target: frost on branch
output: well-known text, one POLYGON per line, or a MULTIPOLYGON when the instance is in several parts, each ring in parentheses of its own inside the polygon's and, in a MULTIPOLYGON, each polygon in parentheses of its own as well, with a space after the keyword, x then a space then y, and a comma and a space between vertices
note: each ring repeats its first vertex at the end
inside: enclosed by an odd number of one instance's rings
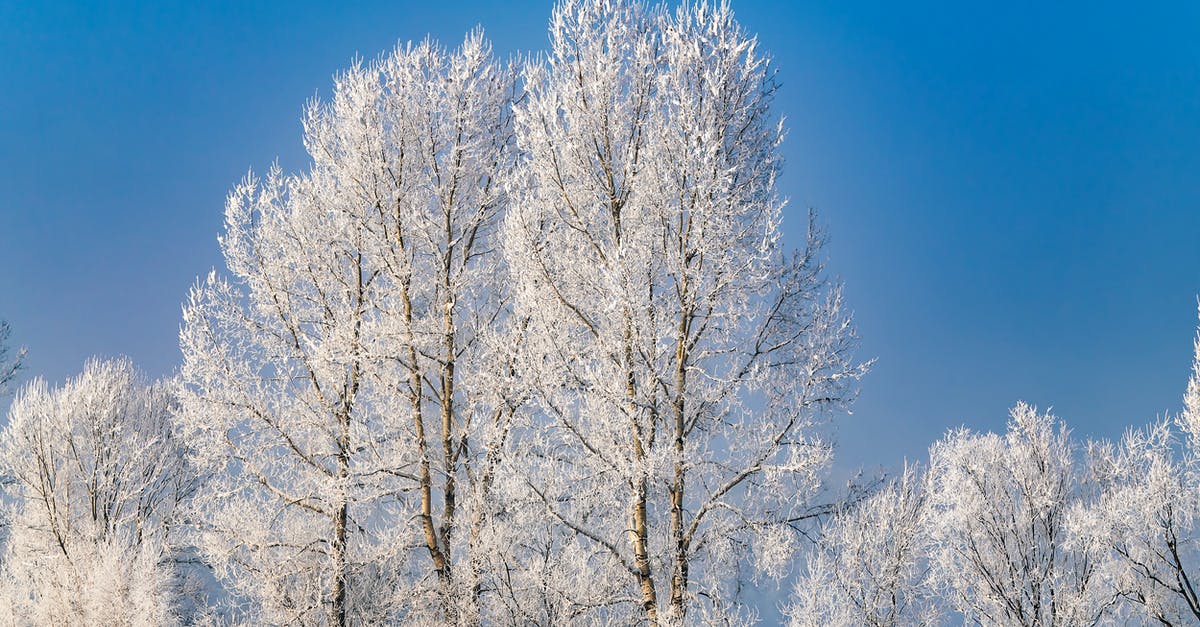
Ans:
POLYGON ((1184 397, 1184 407, 1176 422, 1189 439, 1188 443, 1191 450, 1200 452, 1200 330, 1198 330, 1193 341, 1194 356, 1191 375, 1188 381, 1184 397))
POLYGON ((1193 582, 1200 573, 1200 558, 1196 520, 1200 507, 1200 483, 1196 473, 1194 452, 1181 450, 1180 442, 1167 421, 1158 421, 1145 428, 1129 430, 1117 445, 1105 442, 1093 443, 1089 451, 1090 470, 1103 490, 1096 500, 1073 510, 1071 521, 1080 540, 1106 550, 1105 568, 1117 591, 1127 602, 1129 613, 1137 619, 1167 624, 1185 624, 1200 620, 1200 610, 1193 582))
POLYGON ((1130 429, 1116 445, 1106 442, 1092 443, 1089 458, 1092 472, 1103 491, 1094 503, 1075 511, 1073 520, 1083 538, 1108 550, 1106 567, 1134 619, 1165 624, 1184 624, 1200 621, 1200 526, 1200 410, 1200 338, 1193 343, 1196 357, 1183 399, 1183 410, 1173 421, 1162 419, 1140 429, 1130 429))

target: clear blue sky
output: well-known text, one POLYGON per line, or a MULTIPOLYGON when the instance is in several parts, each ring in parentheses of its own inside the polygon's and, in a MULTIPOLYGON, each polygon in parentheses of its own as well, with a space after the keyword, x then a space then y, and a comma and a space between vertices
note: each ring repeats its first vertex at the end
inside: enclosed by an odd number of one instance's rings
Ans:
MULTIPOLYGON (((1002 429, 1008 407, 1019 399, 1054 408, 1082 435, 1117 436, 1124 427, 1176 408, 1187 377, 1200 273, 1200 5, 1194 3, 984 3, 735 2, 740 19, 774 55, 783 87, 777 104, 790 126, 782 190, 792 201, 787 236, 798 245, 804 207, 816 206, 831 231, 830 269, 843 278, 861 330, 863 357, 878 357, 853 416, 839 422, 839 467, 884 465, 919 457, 950 426, 1002 429)), ((329 92, 332 75, 357 55, 372 57, 399 41, 432 36, 452 44, 481 23, 501 53, 544 48, 549 2, 213 3, 165 2, 128 3, 2 2, 0 6, 0 312, 30 351, 29 372, 57 381, 75 372, 89 355, 129 355, 153 376, 169 374, 176 366, 180 305, 195 277, 222 265, 217 246, 225 193, 251 167, 263 171, 276 157, 288 171, 304 166, 299 118, 306 99, 329 92)))

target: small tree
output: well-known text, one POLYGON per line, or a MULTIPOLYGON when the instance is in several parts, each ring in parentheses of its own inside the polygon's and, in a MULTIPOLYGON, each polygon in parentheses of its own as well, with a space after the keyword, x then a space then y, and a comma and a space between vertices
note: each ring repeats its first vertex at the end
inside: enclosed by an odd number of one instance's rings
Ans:
POLYGON ((1096 546, 1106 558, 1105 566, 1116 590, 1128 603, 1135 616, 1164 625, 1190 624, 1200 619, 1200 604, 1197 600, 1196 577, 1200 575, 1200 552, 1197 515, 1200 511, 1200 487, 1190 452, 1181 460, 1179 456, 1179 443, 1167 422, 1161 421, 1142 429, 1130 429, 1116 446, 1106 442, 1092 443, 1089 452, 1089 464, 1103 491, 1094 501, 1077 507, 1071 518, 1073 529, 1083 542, 1096 546))
POLYGON ((1173 422, 1162 420, 1142 429, 1130 429, 1116 446, 1105 442, 1093 443, 1089 455, 1092 472, 1103 490, 1097 500, 1076 510, 1073 520, 1079 536, 1107 550, 1109 570, 1119 593, 1130 603, 1136 617, 1168 626, 1200 622, 1200 434, 1200 333, 1194 343, 1195 360, 1184 398, 1184 410, 1173 422))
POLYGON ((824 526, 818 543, 808 554, 803 575, 796 582, 793 602, 788 611, 792 627, 816 627, 825 625, 886 627, 937 624, 941 610, 931 581, 928 555, 933 549, 928 526, 927 491, 924 478, 915 467, 906 467, 901 475, 864 500, 840 508, 824 526))
POLYGON ((1090 544, 1074 542, 1067 523, 1068 511, 1087 498, 1089 487, 1074 462, 1075 449, 1064 426, 1055 417, 1022 403, 1013 408, 1006 435, 976 434, 963 429, 953 432, 931 448, 931 532, 938 548, 935 553, 935 570, 947 601, 970 620, 993 625, 1093 625, 1111 609, 1115 596, 1101 572, 1102 552, 1090 544))
POLYGON ((190 496, 194 478, 170 418, 176 402, 168 385, 147 385, 128 360, 87 362, 82 374, 53 390, 38 378, 19 391, 8 415, 8 423, 0 437, 0 463, 12 481, 6 513, 11 525, 4 563, 4 608, 15 622, 133 625, 168 624, 176 620, 176 572, 172 566, 174 531, 183 501, 190 496))

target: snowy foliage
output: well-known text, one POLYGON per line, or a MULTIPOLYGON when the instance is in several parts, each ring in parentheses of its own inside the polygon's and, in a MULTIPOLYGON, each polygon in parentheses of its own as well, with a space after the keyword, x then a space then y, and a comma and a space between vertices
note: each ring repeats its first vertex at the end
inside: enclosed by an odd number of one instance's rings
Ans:
POLYGON ((1192 581, 1200 574, 1197 517, 1200 512, 1200 478, 1196 473, 1194 453, 1187 451, 1180 458, 1178 442, 1168 423, 1163 420, 1143 429, 1130 430, 1115 447, 1109 443, 1093 443, 1090 453, 1091 471, 1104 490, 1097 500, 1074 511, 1071 521, 1082 541, 1105 548, 1109 553, 1107 565, 1117 591, 1130 602, 1132 613, 1143 620, 1167 624, 1186 624, 1200 620, 1200 608, 1192 581))
POLYGON ((1095 502, 1076 511, 1073 520, 1082 538, 1109 549, 1109 568, 1119 594, 1130 602, 1130 613, 1138 620, 1168 625, 1200 622, 1200 598, 1196 587, 1200 582, 1200 432, 1200 338, 1193 344, 1196 356, 1183 400, 1183 412, 1173 421, 1161 420, 1141 429, 1131 429, 1116 446, 1105 442, 1092 443, 1089 468, 1104 491, 1095 502))
POLYGON ((1093 441, 1081 452, 1061 422, 1022 403, 1014 408, 1006 435, 976 434, 960 428, 932 447, 928 479, 914 483, 910 475, 830 520, 806 562, 789 609, 793 624, 934 624, 949 616, 985 625, 1195 624, 1200 618, 1196 584, 1200 571, 1200 456, 1196 434, 1200 404, 1200 341, 1180 415, 1128 431, 1119 442, 1093 441), (916 546, 915 557, 904 548, 916 546))
POLYGON ((206 484, 193 505, 195 542, 253 619, 271 622, 649 622, 746 616, 737 591, 758 576, 781 577, 798 543, 794 526, 832 453, 808 428, 850 400, 863 369, 849 355, 855 339, 837 287, 824 279, 816 229, 802 252, 785 256, 778 243, 782 203, 775 191, 782 129, 770 108, 774 85, 767 63, 724 5, 695 4, 671 13, 632 2, 561 2, 551 20, 551 52, 522 70, 496 63, 478 32, 452 53, 429 42, 407 46, 339 75, 331 101, 310 106, 304 140, 314 162, 306 173, 249 178, 230 195, 222 244, 231 278, 210 277, 192 292, 181 337, 184 354, 181 421, 206 484))
POLYGON ((1176 422, 1178 426, 1188 438, 1189 450, 1196 454, 1200 454, 1200 331, 1198 331, 1193 341, 1194 356, 1193 360, 1192 373, 1187 385, 1184 397, 1184 407, 1176 422))
POLYGON ((6 516, 11 526, 4 555, 3 614, 13 623, 136 625, 171 624, 176 618, 180 572, 173 567, 173 534, 182 502, 192 494, 194 472, 186 464, 183 447, 170 421, 175 401, 168 385, 146 385, 128 360, 88 362, 82 374, 53 390, 38 378, 20 390, 8 414, 8 424, 0 438, 0 460, 10 481, 6 516))

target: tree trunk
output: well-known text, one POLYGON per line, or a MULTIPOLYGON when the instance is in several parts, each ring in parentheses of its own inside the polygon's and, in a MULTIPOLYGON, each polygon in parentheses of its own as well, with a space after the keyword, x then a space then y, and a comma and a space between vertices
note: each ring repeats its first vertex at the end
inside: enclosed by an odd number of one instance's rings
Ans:
POLYGON ((412 417, 419 455, 419 478, 421 501, 420 519, 426 545, 439 581, 446 582, 449 578, 449 564, 439 544, 438 535, 432 517, 432 481, 422 409, 422 381, 412 331, 412 307, 407 286, 401 290, 405 320, 409 330, 408 358, 409 362, 411 395, 410 400, 412 417))
MULTIPOLYGON (((678 329, 675 363, 675 397, 673 401, 674 427, 674 479, 670 491, 671 506, 670 523, 672 538, 674 542, 674 570, 671 581, 670 611, 673 622, 682 623, 686 612, 685 596, 688 583, 688 560, 683 521, 683 508, 686 475, 685 464, 685 399, 687 348, 688 337, 690 333, 690 314, 686 311, 681 313, 678 329)), ((685 275, 682 292, 687 294, 687 281, 685 275)))
MULTIPOLYGON (((649 556, 647 512, 647 481, 644 475, 636 480, 633 498, 631 534, 637 573, 643 599, 643 605, 649 624, 653 627, 658 626, 658 615, 657 598, 649 556)), ((643 444, 641 431, 637 418, 636 389, 632 364, 633 350, 631 321, 626 313, 625 344, 627 409, 631 423, 631 434, 636 472, 643 473, 646 454, 643 444)))
MULTIPOLYGON (((450 291, 450 254, 447 253, 444 271, 446 296, 443 319, 444 327, 444 360, 441 380, 441 435, 443 454, 444 498, 444 512, 440 527, 441 544, 446 560, 452 559, 451 542, 456 513, 456 468, 457 464, 455 448, 454 408, 455 337, 453 315, 453 298, 450 291)), ((455 625, 459 622, 458 608, 454 598, 454 582, 450 579, 449 564, 444 582, 443 598, 445 606, 444 620, 455 625)))

